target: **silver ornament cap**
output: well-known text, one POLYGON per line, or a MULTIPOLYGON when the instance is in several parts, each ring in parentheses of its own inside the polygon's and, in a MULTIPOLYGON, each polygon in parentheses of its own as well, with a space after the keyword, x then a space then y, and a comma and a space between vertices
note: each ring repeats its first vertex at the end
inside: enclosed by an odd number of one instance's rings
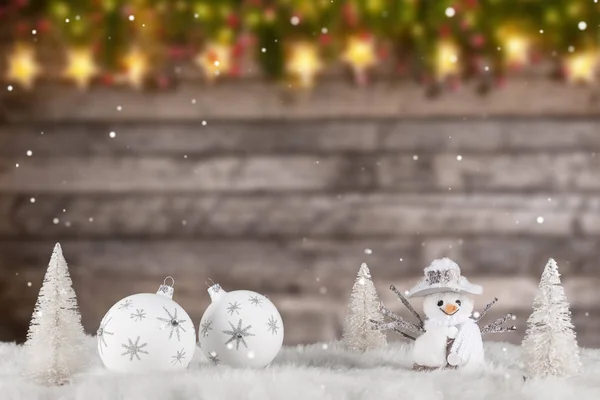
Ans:
POLYGON ((221 297, 227 293, 228 292, 224 291, 218 283, 216 283, 211 286, 207 290, 211 299, 211 302, 214 302, 221 298, 221 297))
POLYGON ((164 296, 170 299, 174 298, 173 297, 174 291, 174 280, 171 276, 167 276, 169 277, 166 277, 162 285, 160 285, 157 294, 160 295, 164 296), (168 285, 166 281, 171 280, 171 285, 168 285))

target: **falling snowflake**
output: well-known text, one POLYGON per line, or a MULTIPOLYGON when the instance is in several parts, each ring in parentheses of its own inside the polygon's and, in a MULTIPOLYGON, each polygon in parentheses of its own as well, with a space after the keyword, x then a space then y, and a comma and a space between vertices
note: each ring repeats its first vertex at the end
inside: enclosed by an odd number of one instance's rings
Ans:
POLYGON ((186 331, 181 324, 187 321, 183 320, 177 318, 177 308, 174 309, 174 313, 172 314, 168 311, 166 307, 163 307, 168 316, 168 318, 157 317, 157 319, 167 323, 170 327, 170 331, 169 338, 170 340, 172 338, 174 331, 177 335, 178 341, 180 341, 180 329, 186 332, 186 331))
POLYGON ((126 355, 130 355, 130 360, 131 362, 135 356, 139 360, 141 360, 139 354, 148 354, 148 352, 142 349, 147 346, 147 343, 139 344, 140 336, 136 338, 135 344, 129 337, 128 340, 128 344, 122 344, 122 347, 127 350, 121 354, 122 356, 126 355))
POLYGON ((212 326, 211 326, 213 321, 209 318, 207 320, 201 323, 201 333, 203 337, 209 336, 208 335, 208 331, 213 330, 212 326))
POLYGON ((218 354, 215 352, 211 352, 209 355, 209 361, 210 361, 214 364, 212 365, 217 365, 221 362, 220 361, 218 357, 218 354))
POLYGON ((226 330, 222 332, 226 334, 232 335, 230 339, 224 344, 228 345, 234 341, 236 342, 236 350, 239 350, 239 346, 240 342, 247 348, 248 347, 244 337, 249 336, 256 336, 253 334, 247 331, 253 326, 249 325, 242 329, 242 321, 241 318, 238 322, 237 328, 232 323, 228 321, 231 327, 231 330, 226 330))
POLYGON ((144 310, 142 309, 136 309, 136 312, 130 314, 130 318, 134 320, 135 321, 141 321, 146 318, 146 314, 144 310))
POLYGON ((173 365, 178 364, 176 363, 182 364, 182 360, 185 360, 186 356, 186 353, 184 349, 177 351, 176 355, 172 356, 172 360, 171 362, 173 365))
POLYGON ((233 315, 234 311, 238 316, 240 308, 241 310, 240 303, 236 302, 233 302, 233 305, 230 301, 229 306, 228 308, 227 306, 227 313, 231 315, 233 315))
POLYGON ((108 324, 112 319, 112 317, 107 320, 102 322, 98 330, 97 331, 97 337, 99 346, 99 350, 102 355, 103 351, 103 347, 102 347, 104 344, 104 347, 108 347, 106 342, 105 339, 105 335, 114 335, 114 332, 110 332, 105 329, 108 324))
POLYGON ((249 300, 251 304, 255 305, 256 306, 261 306, 262 308, 262 299, 259 298, 258 295, 254 295, 256 296, 251 296, 249 300))
POLYGON ((275 319, 273 315, 271 315, 267 323, 268 331, 272 333, 274 335, 278 333, 279 328, 277 319, 275 319))
POLYGON ((119 305, 118 309, 121 310, 127 310, 132 307, 132 300, 128 299, 127 299, 120 305, 119 305))

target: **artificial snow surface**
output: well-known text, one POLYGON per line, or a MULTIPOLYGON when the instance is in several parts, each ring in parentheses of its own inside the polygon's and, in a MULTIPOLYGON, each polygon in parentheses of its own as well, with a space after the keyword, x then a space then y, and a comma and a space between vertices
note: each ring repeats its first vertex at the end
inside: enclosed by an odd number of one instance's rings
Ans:
POLYGON ((73 399, 96 400, 168 400, 203 399, 207 400, 250 399, 262 400, 353 399, 399 400, 410 399, 420 400, 519 399, 578 399, 600 399, 600 350, 581 350, 584 374, 576 379, 551 378, 544 380, 529 380, 524 383, 519 365, 519 347, 501 343, 486 343, 486 365, 483 371, 471 374, 456 371, 414 372, 409 370, 409 344, 393 342, 386 348, 364 354, 347 353, 339 343, 320 344, 298 347, 284 347, 272 366, 262 370, 237 369, 209 364, 197 350, 189 371, 157 374, 129 375, 110 373, 103 368, 97 355, 95 338, 89 338, 89 357, 92 365, 89 371, 76 376, 71 384, 61 387, 47 388, 29 382, 18 373, 22 347, 12 344, 0 343, 0 400, 68 400, 73 399))

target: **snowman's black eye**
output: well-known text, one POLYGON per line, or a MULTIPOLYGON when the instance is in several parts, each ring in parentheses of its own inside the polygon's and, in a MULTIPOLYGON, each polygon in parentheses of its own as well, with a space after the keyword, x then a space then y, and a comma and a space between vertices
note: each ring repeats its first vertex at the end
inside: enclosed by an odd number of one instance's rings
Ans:
POLYGON ((459 307, 461 305, 461 301, 460 300, 456 300, 455 302, 459 307))
POLYGON ((437 304, 438 308, 439 307, 443 306, 444 303, 443 300, 439 300, 437 304))

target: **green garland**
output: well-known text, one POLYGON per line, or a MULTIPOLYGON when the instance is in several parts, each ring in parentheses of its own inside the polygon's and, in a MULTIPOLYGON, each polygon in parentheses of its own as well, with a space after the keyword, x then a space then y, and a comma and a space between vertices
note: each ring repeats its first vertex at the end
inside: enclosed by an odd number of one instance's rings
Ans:
POLYGON ((432 75, 435 68, 437 47, 441 41, 451 41, 458 46, 461 56, 461 74, 466 75, 477 73, 471 66, 479 59, 484 59, 497 76, 506 71, 506 51, 499 51, 506 36, 504 30, 512 30, 530 40, 540 58, 563 57, 572 52, 597 48, 600 40, 600 3, 590 0, 204 0, 84 0, 78 1, 56 0, 14 0, 2 9, 0 21, 4 20, 14 41, 31 40, 30 30, 43 24, 48 27, 43 34, 58 38, 66 47, 83 44, 99 47, 98 61, 106 69, 115 71, 130 42, 146 42, 165 59, 168 48, 177 47, 187 48, 189 58, 207 42, 219 42, 229 45, 239 43, 241 37, 251 36, 254 40, 255 57, 266 76, 279 78, 285 74, 286 45, 297 40, 308 40, 317 45, 326 62, 338 61, 348 36, 365 34, 375 37, 378 44, 390 46, 392 60, 420 73, 432 75), (581 21, 587 25, 581 30, 581 21))

